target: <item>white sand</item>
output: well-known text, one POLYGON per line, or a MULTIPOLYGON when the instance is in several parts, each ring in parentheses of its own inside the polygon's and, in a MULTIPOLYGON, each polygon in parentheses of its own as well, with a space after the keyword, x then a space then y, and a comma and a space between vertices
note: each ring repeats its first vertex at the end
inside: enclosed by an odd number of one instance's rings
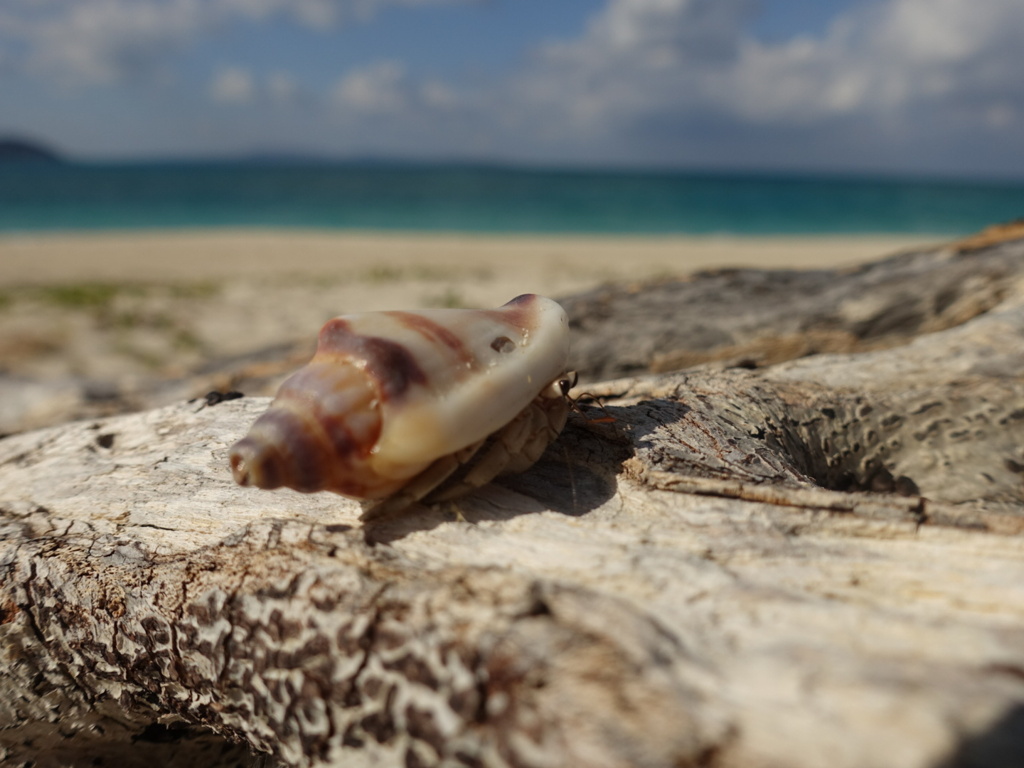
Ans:
POLYGON ((559 294, 615 279, 633 280, 731 266, 810 268, 849 265, 935 242, 933 238, 898 236, 829 237, 565 236, 500 236, 455 234, 334 232, 299 230, 214 230, 12 235, 0 236, 0 287, 47 283, 122 282, 189 282, 215 279, 312 278, 328 281, 355 280, 372 286, 415 280, 500 283, 500 295, 528 292, 559 294))

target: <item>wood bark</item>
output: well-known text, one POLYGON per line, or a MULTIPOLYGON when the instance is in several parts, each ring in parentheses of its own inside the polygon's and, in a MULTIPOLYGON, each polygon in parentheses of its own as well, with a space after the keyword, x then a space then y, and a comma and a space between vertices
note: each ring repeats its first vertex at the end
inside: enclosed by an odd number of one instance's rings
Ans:
POLYGON ((563 435, 530 472, 489 485, 452 508, 429 508, 363 525, 357 504, 336 496, 243 490, 232 484, 225 452, 268 403, 264 398, 182 403, 157 410, 65 425, 0 440, 0 755, 4 766, 165 765, 766 766, 1012 766, 1024 759, 1024 241, 967 251, 911 253, 848 273, 719 273, 682 282, 608 289, 567 301, 577 330, 578 362, 593 382, 563 435), (701 362, 681 371, 598 382, 608 376, 701 362))

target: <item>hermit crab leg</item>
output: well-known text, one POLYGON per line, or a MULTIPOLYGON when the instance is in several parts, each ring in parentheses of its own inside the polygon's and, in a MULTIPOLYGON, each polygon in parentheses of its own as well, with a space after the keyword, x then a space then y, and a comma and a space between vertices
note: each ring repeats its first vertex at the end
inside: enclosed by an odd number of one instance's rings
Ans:
POLYGON ((431 502, 450 500, 466 494, 485 485, 498 476, 523 472, 535 464, 549 444, 556 438, 564 426, 569 407, 563 378, 550 385, 522 412, 505 427, 490 437, 477 458, 464 476, 432 493, 427 500, 431 502))
POLYGON ((564 426, 569 408, 567 380, 563 377, 550 385, 526 408, 507 425, 487 438, 454 454, 440 458, 397 493, 386 500, 365 506, 361 520, 370 521, 397 512, 419 501, 431 504, 453 500, 486 485, 497 476, 525 471, 537 461, 564 426))
POLYGON ((360 517, 360 521, 367 522, 399 512, 424 498, 436 488, 441 485, 476 454, 486 441, 481 440, 455 453, 440 458, 406 484, 403 488, 393 495, 383 500, 372 502, 364 502, 364 507, 360 517))

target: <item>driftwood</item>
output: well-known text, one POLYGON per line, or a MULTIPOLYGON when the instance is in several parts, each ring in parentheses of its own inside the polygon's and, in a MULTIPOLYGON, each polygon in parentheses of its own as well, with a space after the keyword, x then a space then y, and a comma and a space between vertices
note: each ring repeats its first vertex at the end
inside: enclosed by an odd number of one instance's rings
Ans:
POLYGON ((979 236, 940 250, 906 254, 845 270, 827 269, 805 271, 726 269, 644 285, 609 285, 563 300, 574 326, 573 366, 590 380, 673 370, 712 362, 725 366, 758 367, 812 354, 862 352, 903 345, 916 336, 954 327, 997 306, 1024 272, 1019 247, 1011 245, 978 249, 977 244, 988 242, 979 236))
POLYGON ((1010 766, 1024 762, 1024 244, 1015 241, 970 254, 942 251, 907 255, 847 274, 789 274, 771 309, 760 300, 783 276, 746 271, 682 282, 692 299, 733 281, 735 304, 719 342, 688 347, 672 328, 717 324, 708 304, 671 297, 664 284, 570 300, 581 351, 600 351, 590 377, 688 362, 689 352, 719 348, 701 368, 589 385, 605 409, 586 404, 538 465, 526 474, 493 484, 451 509, 429 509, 361 526, 357 504, 337 497, 235 488, 226 467, 225 451, 265 406, 266 399, 197 402, 37 431, 0 440, 0 755, 3 765, 142 765, 793 766, 1010 766), (848 334, 840 352, 770 363, 813 351, 796 342, 770 353, 755 340, 848 334), (632 322, 654 301, 663 341, 647 344, 653 329, 632 322))

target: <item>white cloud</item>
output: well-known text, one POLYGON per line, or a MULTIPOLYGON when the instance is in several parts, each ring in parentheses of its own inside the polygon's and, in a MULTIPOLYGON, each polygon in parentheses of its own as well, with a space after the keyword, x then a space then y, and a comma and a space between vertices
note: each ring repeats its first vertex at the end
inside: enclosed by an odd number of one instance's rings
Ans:
POLYGON ((272 101, 279 104, 286 104, 294 102, 300 95, 301 89, 292 76, 285 72, 279 72, 270 73, 267 79, 267 91, 272 101))
POLYGON ((89 0, 85 2, 60 6, 61 12, 51 16, 37 17, 21 31, 29 47, 29 66, 71 80, 104 82, 118 78, 148 74, 159 67, 166 56, 195 32, 206 12, 199 0, 179 0, 163 3, 116 0, 89 0))
POLYGON ((226 66, 218 70, 208 85, 207 94, 213 101, 225 104, 244 104, 271 105, 289 107, 301 102, 308 102, 309 95, 289 72, 278 70, 261 77, 241 66, 226 66))
POLYGON ((220 70, 212 82, 209 89, 210 96, 216 101, 225 103, 242 104, 253 102, 256 91, 256 87, 252 75, 244 69, 237 67, 229 67, 220 70))
POLYGON ((369 18, 380 8, 389 5, 412 5, 428 2, 439 4, 467 2, 463 0, 57 0, 42 3, 25 0, 8 0, 14 3, 0 14, 0 48, 16 45, 21 49, 22 65, 29 70, 71 82, 93 83, 148 76, 165 68, 175 56, 201 38, 226 25, 242 22, 262 22, 277 16, 290 18, 310 28, 330 28, 347 18, 369 18))
POLYGON ((551 52, 593 64, 599 59, 631 62, 636 66, 657 70, 687 62, 709 63, 733 58, 739 40, 741 23, 757 8, 753 0, 610 0, 605 10, 592 19, 583 38, 551 52))
POLYGON ((923 145, 970 141, 971 131, 1006 130, 1017 122, 1024 94, 1024 20, 1019 0, 874 0, 853 6, 824 32, 771 43, 760 41, 745 29, 755 7, 747 0, 610 0, 578 37, 542 46, 529 67, 516 75, 490 104, 499 106, 507 141, 523 143, 516 136, 524 130, 551 156, 572 157, 575 152, 612 161, 698 162, 716 152, 721 159, 777 155, 787 161, 818 151, 825 159, 865 154, 869 146, 899 161, 901 151, 924 152, 923 145))
POLYGON ((294 0, 292 11, 301 22, 310 27, 324 29, 334 26, 339 20, 340 13, 339 4, 330 0, 294 0))
POLYGON ((423 103, 429 107, 441 109, 447 109, 457 106, 460 100, 458 94, 450 85, 438 80, 428 80, 419 87, 419 96, 423 103))
POLYGON ((735 87, 725 98, 739 115, 773 121, 826 119, 838 115, 896 113, 911 115, 925 104, 951 110, 972 104, 994 106, 1010 95, 1024 93, 1020 72, 1024 70, 1024 19, 1018 0, 891 0, 887 3, 864 6, 836 22, 822 39, 794 41, 774 48, 750 41, 744 48, 732 80, 735 87))
POLYGON ((524 107, 548 113, 547 129, 555 134, 559 129, 552 119, 564 118, 563 133, 579 137, 582 133, 614 133, 624 121, 632 121, 648 113, 658 113, 684 105, 699 109, 709 101, 704 92, 734 66, 741 47, 743 24, 756 9, 754 0, 610 0, 605 8, 591 19, 582 37, 545 45, 538 51, 532 66, 512 85, 524 107))
POLYGON ((342 108, 360 114, 398 113, 411 104, 407 70, 400 62, 388 60, 374 63, 364 68, 351 71, 343 76, 337 83, 332 92, 333 101, 342 108))
POLYGON ((1018 120, 1018 110, 1011 105, 1006 103, 995 103, 988 108, 985 113, 985 119, 990 128, 1001 130, 1010 127, 1018 120))

